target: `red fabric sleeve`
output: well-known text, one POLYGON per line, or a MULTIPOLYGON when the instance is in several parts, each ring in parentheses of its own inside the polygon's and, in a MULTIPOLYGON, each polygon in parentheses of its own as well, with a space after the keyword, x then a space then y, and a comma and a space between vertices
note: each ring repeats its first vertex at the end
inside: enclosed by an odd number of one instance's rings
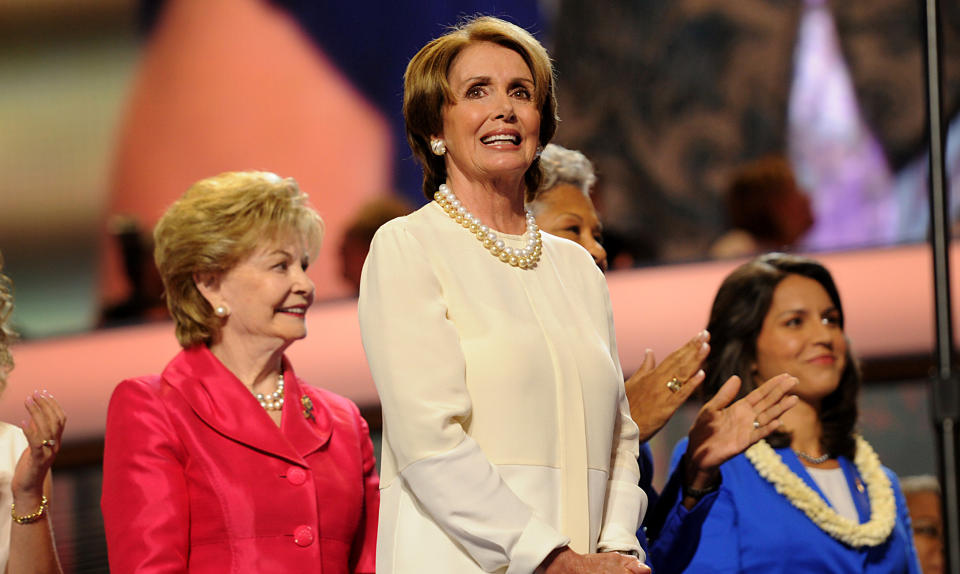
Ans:
POLYGON ((189 545, 189 507, 183 465, 183 448, 173 429, 161 396, 159 377, 124 381, 115 389, 108 408, 103 465, 103 487, 101 505, 108 548, 110 571, 115 574, 133 573, 148 574, 186 571, 189 545))

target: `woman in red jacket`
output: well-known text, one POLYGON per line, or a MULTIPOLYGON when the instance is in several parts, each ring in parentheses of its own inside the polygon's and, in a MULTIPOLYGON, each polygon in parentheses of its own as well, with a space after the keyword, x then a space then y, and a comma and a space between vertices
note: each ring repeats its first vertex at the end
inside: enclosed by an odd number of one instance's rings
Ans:
POLYGON ((111 572, 284 572, 373 573, 379 495, 373 450, 366 425, 353 402, 301 382, 283 353, 290 344, 306 335, 305 314, 313 299, 314 285, 304 272, 320 246, 323 224, 293 180, 261 172, 226 173, 197 183, 167 211, 155 229, 156 259, 182 350, 160 374, 125 380, 115 390, 108 410, 102 504, 111 572))

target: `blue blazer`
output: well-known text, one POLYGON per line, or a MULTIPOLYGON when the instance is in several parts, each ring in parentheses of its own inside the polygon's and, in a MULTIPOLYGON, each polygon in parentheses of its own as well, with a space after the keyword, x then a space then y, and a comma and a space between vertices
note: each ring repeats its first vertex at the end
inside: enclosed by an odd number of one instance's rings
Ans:
MULTIPOLYGON (((906 505, 896 477, 889 469, 884 468, 893 485, 898 517, 893 530, 886 543, 875 547, 853 548, 832 538, 775 490, 773 486, 758 474, 746 456, 739 455, 721 466, 722 483, 718 491, 707 496, 715 498, 709 513, 692 513, 683 508, 680 495, 676 496, 659 537, 652 544, 650 558, 657 568, 656 574, 667 574, 672 572, 785 574, 818 573, 920 574, 906 505), (696 545, 692 560, 685 566, 691 543, 696 545)), ((862 481, 853 464, 841 456, 839 462, 847 479, 861 523, 869 519, 870 507, 866 492, 858 488, 862 481)), ((776 449, 789 468, 822 497, 826 498, 790 448, 776 449)), ((675 447, 672 461, 672 474, 686 447, 686 438, 675 447)))

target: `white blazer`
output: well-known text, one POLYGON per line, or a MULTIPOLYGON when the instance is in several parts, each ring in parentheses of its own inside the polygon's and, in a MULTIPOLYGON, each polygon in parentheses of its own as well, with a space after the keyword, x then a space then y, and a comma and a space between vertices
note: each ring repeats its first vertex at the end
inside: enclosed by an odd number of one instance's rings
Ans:
MULTIPOLYGON (((368 360, 381 400, 384 424, 377 571, 387 573, 532 572, 553 549, 568 543, 578 552, 615 551, 632 552, 643 558, 635 533, 647 501, 638 484, 638 429, 630 418, 616 346, 609 297, 603 276, 582 246, 543 233, 543 255, 536 269, 524 270, 507 265, 491 255, 475 236, 448 217, 434 201, 411 215, 388 222, 376 233, 363 273, 359 306, 360 327, 368 360)), ((521 236, 500 235, 510 246, 522 247, 521 236)))

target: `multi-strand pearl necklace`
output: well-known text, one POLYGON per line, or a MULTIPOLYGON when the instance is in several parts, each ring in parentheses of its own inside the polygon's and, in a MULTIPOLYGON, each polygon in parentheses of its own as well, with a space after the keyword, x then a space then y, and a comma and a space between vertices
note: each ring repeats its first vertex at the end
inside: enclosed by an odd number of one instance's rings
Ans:
POLYGON ((784 496, 795 507, 802 511, 820 528, 832 537, 853 547, 878 546, 887 540, 894 526, 896 514, 896 505, 891 484, 880 464, 879 458, 871 447, 861 436, 856 435, 854 464, 866 484, 871 513, 869 521, 862 524, 839 515, 798 476, 789 469, 778 454, 766 441, 762 440, 749 448, 745 454, 760 475, 774 486, 777 492, 784 496))
POLYGON ((259 393, 255 393, 255 398, 265 410, 270 411, 281 410, 284 402, 283 396, 284 392, 284 381, 283 374, 281 371, 278 375, 276 390, 272 393, 266 395, 259 393))
POLYGON ((434 199, 452 219, 474 234, 479 241, 496 257, 509 265, 523 269, 531 269, 536 267, 542 254, 542 238, 533 214, 527 209, 526 216, 526 231, 524 235, 527 244, 522 248, 513 248, 506 245, 496 232, 484 224, 467 210, 446 185, 442 184, 434 195, 434 199))

